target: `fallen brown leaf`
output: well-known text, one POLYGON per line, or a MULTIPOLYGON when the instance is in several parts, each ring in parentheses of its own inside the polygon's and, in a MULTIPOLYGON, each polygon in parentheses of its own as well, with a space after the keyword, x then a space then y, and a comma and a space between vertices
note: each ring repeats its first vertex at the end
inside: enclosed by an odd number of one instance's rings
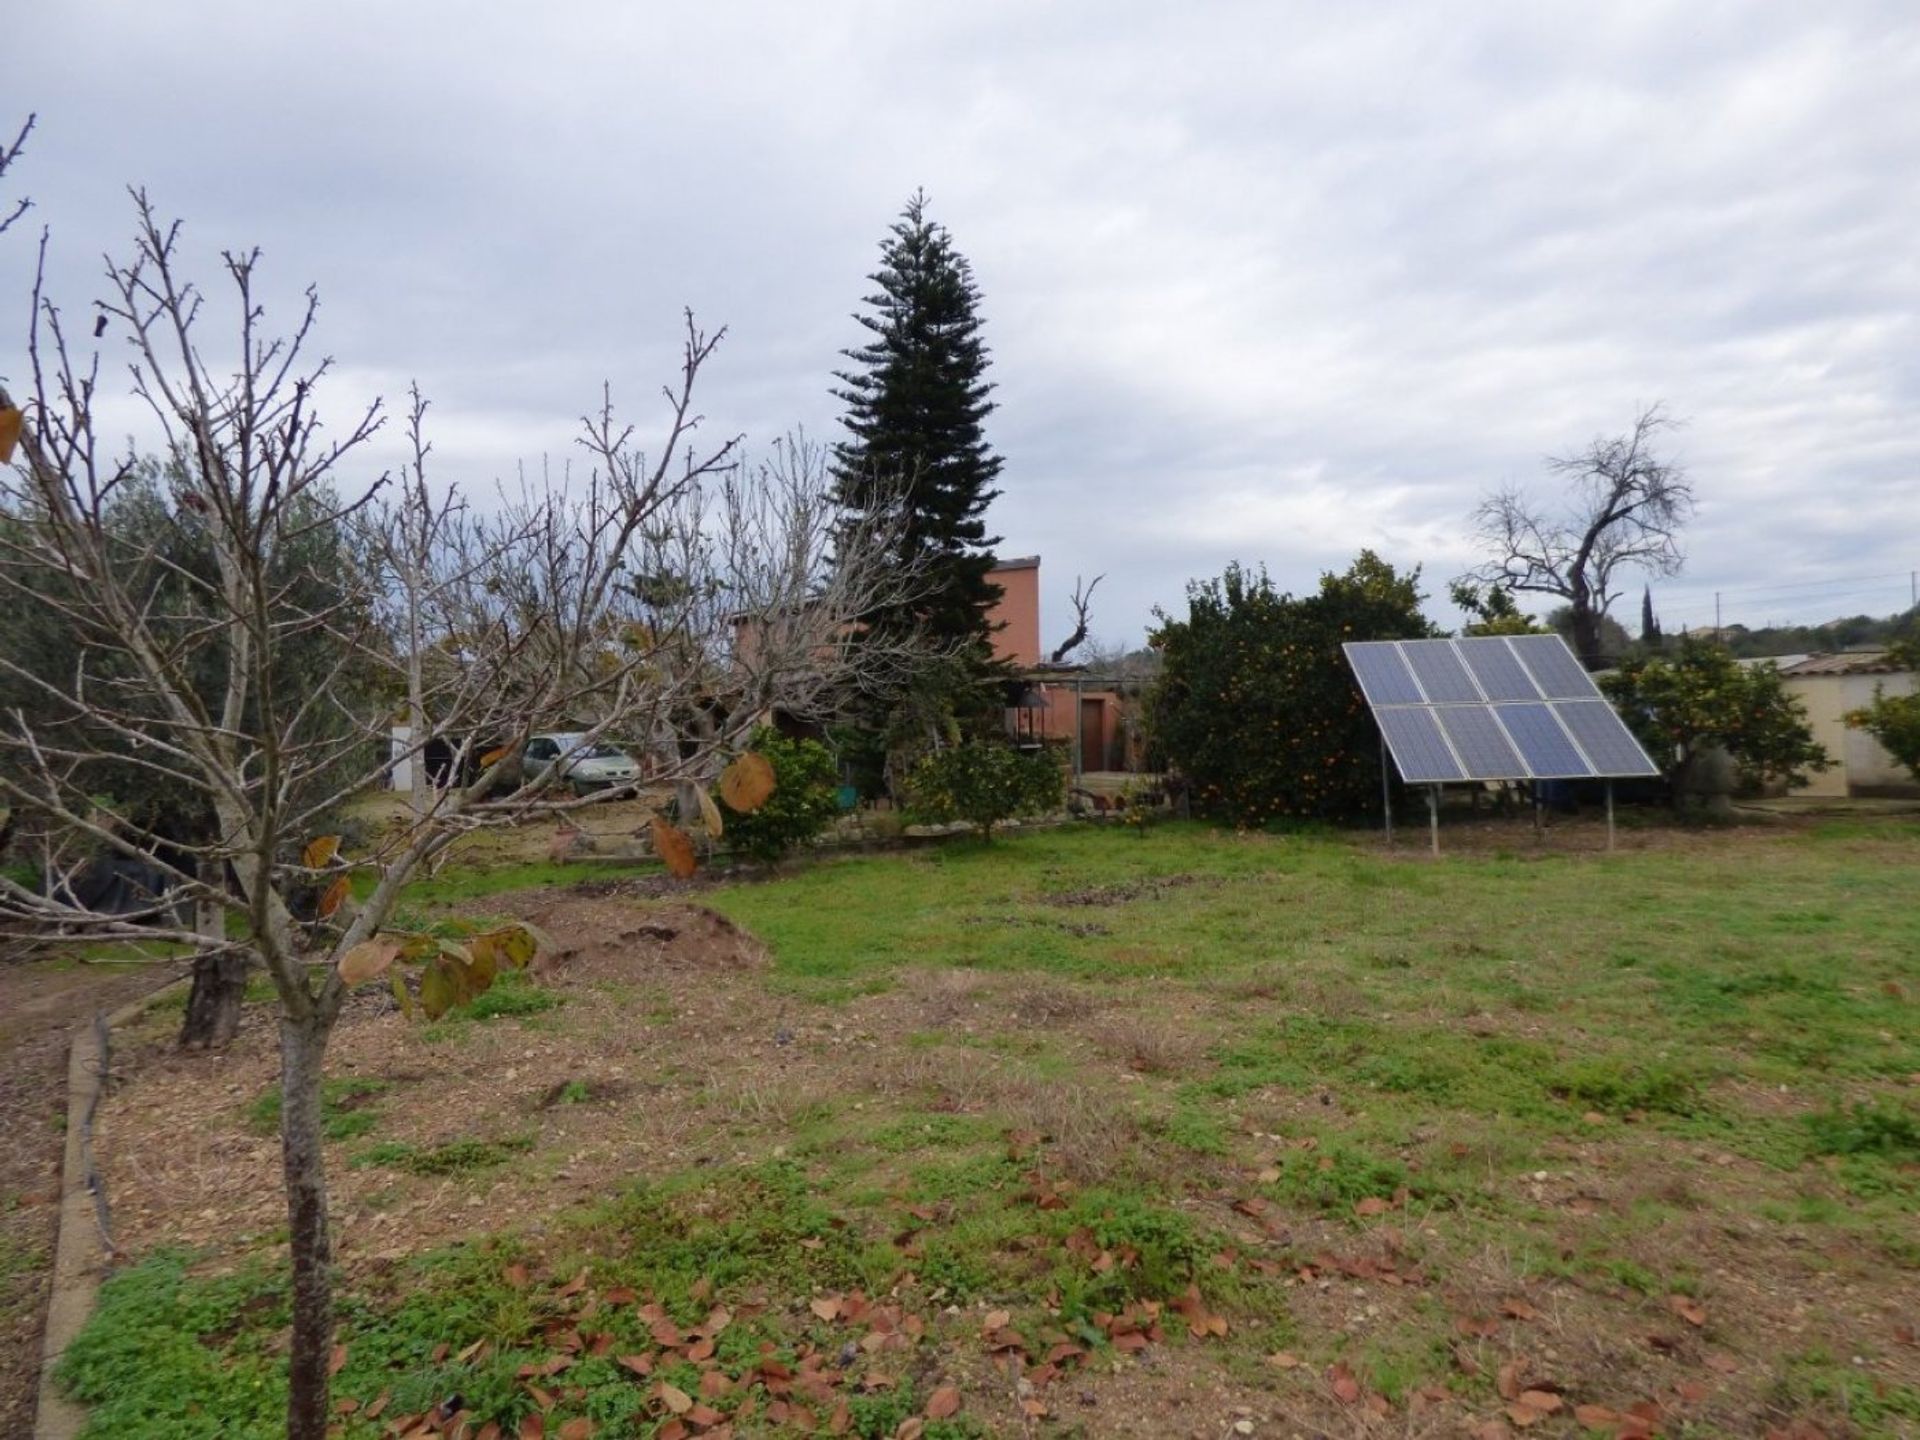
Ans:
POLYGON ((1704 1326, 1707 1320, 1707 1313, 1704 1307, 1690 1297, 1678 1294, 1668 1296, 1667 1304, 1670 1310, 1688 1323, 1697 1327, 1704 1326))
POLYGON ((1525 1373, 1527 1362, 1523 1357, 1509 1361, 1500 1367, 1497 1373, 1496 1387, 1501 1398, 1511 1401, 1517 1400, 1523 1388, 1520 1377, 1525 1373))
POLYGON ((1350 1368, 1343 1362, 1338 1362, 1329 1369, 1328 1376, 1334 1395, 1342 1404, 1355 1404, 1361 1397, 1362 1387, 1350 1368))

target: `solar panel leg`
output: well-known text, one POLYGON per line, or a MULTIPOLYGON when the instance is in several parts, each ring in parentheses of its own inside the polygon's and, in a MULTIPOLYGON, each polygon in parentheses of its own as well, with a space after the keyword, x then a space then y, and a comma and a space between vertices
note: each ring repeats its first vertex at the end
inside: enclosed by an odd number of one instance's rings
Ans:
POLYGON ((1607 848, 1610 853, 1615 847, 1615 818, 1613 780, 1608 778, 1605 785, 1607 836, 1607 848))
POLYGON ((1389 755, 1385 739, 1383 734, 1381 742, 1381 757, 1383 812, 1385 824, 1385 838, 1390 847, 1393 842, 1393 818, 1391 802, 1391 777, 1389 767, 1389 755))
POLYGON ((1433 855, 1437 858, 1440 853, 1439 826, 1439 814, 1438 805, 1440 789, 1438 785, 1429 786, 1428 797, 1431 847, 1433 855))

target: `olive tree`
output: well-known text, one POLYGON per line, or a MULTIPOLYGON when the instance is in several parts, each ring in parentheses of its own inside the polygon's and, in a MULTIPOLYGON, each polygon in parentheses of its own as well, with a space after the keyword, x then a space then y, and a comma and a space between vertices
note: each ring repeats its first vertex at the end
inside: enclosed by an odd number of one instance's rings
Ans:
MULTIPOLYGON (((856 616, 912 600, 919 575, 892 562, 898 517, 884 506, 839 526, 823 458, 802 444, 783 445, 759 468, 742 465, 738 438, 705 439, 692 395, 719 340, 687 318, 681 360, 647 456, 606 391, 581 428, 587 474, 531 483, 485 507, 430 479, 425 401, 416 393, 408 413, 411 462, 395 483, 361 478, 367 443, 385 420, 380 403, 323 421, 330 362, 315 353, 315 296, 276 331, 257 287, 258 253, 225 253, 223 286, 206 294, 187 277, 180 234, 136 191, 137 234, 128 259, 110 261, 93 337, 78 338, 36 280, 23 396, 0 392, 13 443, 0 446, 0 604, 40 610, 71 635, 69 664, 34 668, 0 653, 0 672, 35 698, 0 718, 0 796, 64 837, 39 888, 0 876, 0 927, 13 936, 173 939, 270 979, 280 1037, 282 1152, 294 1290, 288 1434, 318 1440, 327 1428, 331 1240, 321 1142, 320 1079, 328 1043, 351 988, 384 976, 402 1002, 435 1011, 485 987, 502 966, 525 963, 540 937, 519 926, 451 942, 393 930, 395 908, 411 879, 471 830, 591 804, 517 761, 529 734, 585 723, 582 747, 611 734, 650 736, 655 779, 706 787, 769 711, 816 712, 910 649, 853 647, 856 616), (146 528, 111 523, 141 467, 100 435, 102 330, 127 353, 129 384, 168 479, 146 528), (87 847, 151 865, 215 925, 183 925, 158 899, 147 913, 105 917, 77 904, 61 872, 87 847), (412 722, 400 755, 421 771, 429 746, 452 757, 438 781, 414 791, 404 819, 356 854, 324 831, 325 816, 386 779, 394 716, 412 722), (185 842, 91 783, 104 764, 136 768, 202 806, 210 824, 185 842), (275 657, 299 643, 319 654, 292 682, 275 657), (739 615, 765 616, 749 654, 736 643, 739 615), (307 543, 319 528, 352 535, 352 543, 318 553, 307 543), (185 536, 206 563, 179 563, 185 536)), ((669 859, 692 853, 685 834, 661 820, 656 830, 669 859)))

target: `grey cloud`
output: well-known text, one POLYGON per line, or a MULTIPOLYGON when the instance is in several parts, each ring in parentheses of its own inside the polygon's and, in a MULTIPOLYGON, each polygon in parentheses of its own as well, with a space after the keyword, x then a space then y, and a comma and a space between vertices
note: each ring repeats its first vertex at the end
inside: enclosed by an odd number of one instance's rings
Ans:
MULTIPOLYGON (((1487 485, 1540 477, 1542 456, 1626 423, 1638 403, 1664 397, 1690 423, 1680 440, 1703 500, 1671 611, 1728 593, 1907 571, 1920 490, 1916 355, 1920 21, 1905 4, 1624 3, 1605 7, 1207 4, 780 5, 578 5, 540 13, 464 6, 39 5, 15 21, 14 106, 41 110, 43 129, 22 173, 56 235, 55 287, 73 304, 94 291, 95 257, 131 230, 122 186, 138 180, 187 221, 195 251, 259 242, 283 300, 316 281, 344 402, 420 381, 432 397, 443 474, 479 486, 544 453, 560 456, 604 377, 637 420, 673 364, 680 306, 732 329, 702 401, 714 427, 762 441, 793 425, 833 435, 832 379, 880 237, 907 192, 923 183, 983 282, 1001 406, 992 434, 1009 462, 992 521, 1010 551, 1044 553, 1053 621, 1074 573, 1108 572, 1095 624, 1116 639, 1233 557, 1263 562, 1294 588, 1368 544, 1440 582, 1471 560, 1465 517, 1487 485)), ((1821 617, 1831 584, 1743 618, 1821 617)), ((21 296, 27 245, 0 245, 0 296, 21 296)), ((1891 580, 1861 602, 1889 610, 1905 595, 1891 580)), ((3 334, 0 373, 18 370, 16 339, 3 334)))

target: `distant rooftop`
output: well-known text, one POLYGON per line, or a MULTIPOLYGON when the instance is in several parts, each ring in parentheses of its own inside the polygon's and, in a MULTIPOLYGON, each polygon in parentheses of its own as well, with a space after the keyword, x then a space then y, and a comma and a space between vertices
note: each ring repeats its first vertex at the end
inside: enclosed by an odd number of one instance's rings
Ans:
POLYGON ((1036 569, 1040 566, 1041 557, 1037 556, 1017 557, 996 560, 992 569, 997 572, 1036 569))
POLYGON ((1837 654, 1813 654, 1789 664, 1781 663, 1782 675, 1797 677, 1825 675, 1888 674, 1904 672, 1906 667, 1893 660, 1884 649, 1850 651, 1837 654))

